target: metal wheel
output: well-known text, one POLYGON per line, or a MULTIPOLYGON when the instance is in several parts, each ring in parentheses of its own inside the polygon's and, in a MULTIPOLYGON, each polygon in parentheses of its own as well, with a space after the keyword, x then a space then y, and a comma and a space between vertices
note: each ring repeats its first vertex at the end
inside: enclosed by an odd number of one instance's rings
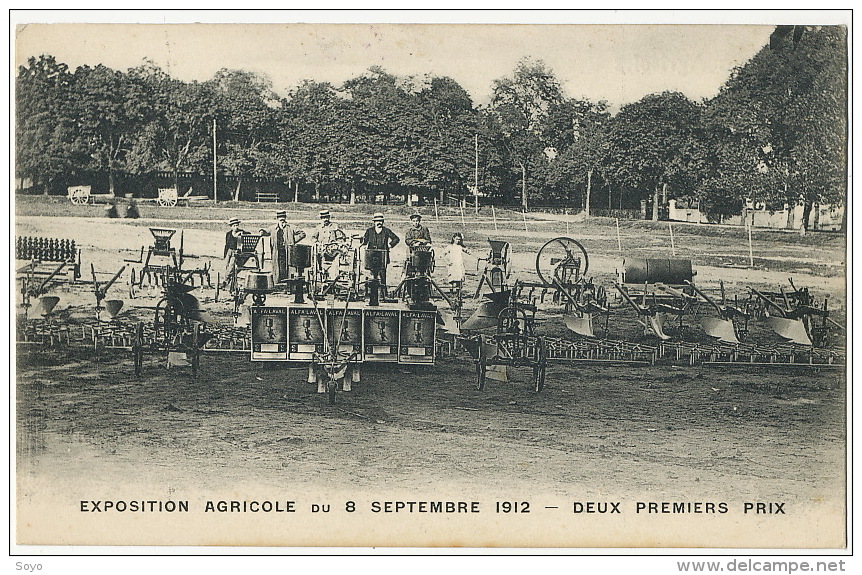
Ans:
POLYGON ((486 376, 486 359, 483 355, 482 345, 482 341, 480 336, 479 341, 478 355, 476 361, 476 386, 479 391, 483 391, 485 386, 486 376))
POLYGON ((540 249, 536 258, 536 270, 540 280, 548 286, 552 286, 555 280, 564 285, 572 282, 575 278, 569 277, 573 270, 577 270, 578 276, 584 276, 589 268, 589 259, 585 248, 576 240, 566 237, 559 237, 546 242, 540 249))
POLYGON ((537 353, 538 355, 537 362, 533 370, 533 376, 534 390, 539 393, 544 387, 546 374, 547 356, 545 342, 542 337, 537 337, 537 353))
POLYGON ((196 323, 193 329, 192 342, 192 348, 190 351, 190 360, 192 372, 192 376, 196 377, 199 371, 200 359, 200 324, 196 323))
POLYGON ((74 204, 79 205, 83 205, 88 202, 89 198, 88 194, 82 190, 75 190, 71 192, 70 201, 74 204))
POLYGON ((156 330, 155 339, 157 343, 160 339, 166 350, 169 350, 174 343, 173 339, 180 331, 182 327, 181 323, 184 317, 182 302, 171 298, 164 298, 156 305, 155 319, 154 326, 156 330))
POLYGON ((138 322, 136 326, 135 334, 133 342, 133 356, 135 375, 139 377, 142 375, 143 353, 143 322, 138 322))
POLYGON ((476 364, 476 386, 479 391, 483 391, 485 386, 486 378, 486 370, 487 366, 484 360, 479 360, 476 364))

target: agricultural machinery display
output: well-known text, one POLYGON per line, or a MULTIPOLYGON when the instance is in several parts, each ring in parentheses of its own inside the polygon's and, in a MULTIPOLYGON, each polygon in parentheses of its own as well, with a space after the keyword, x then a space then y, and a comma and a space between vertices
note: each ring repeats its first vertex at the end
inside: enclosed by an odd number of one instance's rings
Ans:
POLYGON ((339 390, 349 391, 359 381, 362 365, 377 362, 430 366, 446 354, 467 352, 475 365, 475 388, 485 390, 489 381, 508 381, 512 369, 529 368, 531 390, 545 390, 548 366, 555 363, 670 364, 716 366, 839 367, 844 364, 843 338, 835 335, 845 327, 830 316, 828 299, 792 282, 773 291, 755 285, 729 296, 724 280, 710 285, 696 281, 697 271, 692 260, 676 258, 623 258, 615 275, 603 269, 606 286, 599 282, 584 243, 569 237, 556 237, 544 243, 534 255, 535 275, 512 276, 512 247, 508 241, 488 238, 488 254, 477 259, 485 265, 472 298, 447 294, 435 283, 435 251, 425 245, 409 252, 400 284, 389 293, 383 293, 373 274, 389 265, 388 254, 356 247, 357 235, 330 246, 293 245, 287 259, 292 272, 277 283, 267 268, 259 234, 242 234, 226 276, 211 286, 209 260, 194 269, 183 265, 194 256, 184 253, 182 230, 178 246, 171 245, 177 230, 150 227, 154 242, 116 271, 101 273, 91 264, 91 282, 80 282, 81 251, 72 241, 49 238, 16 238, 22 317, 18 327, 20 342, 52 346, 82 337, 92 346, 131 350, 135 374, 143 375, 146 354, 159 355, 168 367, 186 366, 196 376, 203 354, 225 352, 247 353, 252 361, 301 363, 308 366, 308 378, 333 403, 339 390), (57 302, 82 286, 95 294, 95 317, 80 320, 80 329, 64 324, 74 313, 56 317, 57 302), (130 274, 130 294, 153 298, 144 286, 161 288, 153 305, 124 306, 124 301, 109 295, 129 264, 141 265, 130 274), (218 318, 204 309, 194 290, 215 291, 201 298, 217 304, 222 289, 227 289, 232 308, 218 318))

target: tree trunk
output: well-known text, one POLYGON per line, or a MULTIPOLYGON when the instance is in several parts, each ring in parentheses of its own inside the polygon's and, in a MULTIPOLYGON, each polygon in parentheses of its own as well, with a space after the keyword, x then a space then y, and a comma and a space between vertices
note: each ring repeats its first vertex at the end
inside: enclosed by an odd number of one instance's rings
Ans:
POLYGON ((298 181, 297 181, 295 182, 294 183, 294 203, 298 203, 299 201, 298 197, 299 193, 299 188, 298 181))
POLYGON ((810 228, 815 231, 820 228, 820 206, 819 202, 814 202, 812 207, 813 213, 813 220, 812 224, 810 228))
POLYGON ((589 168, 587 175, 587 182, 585 204, 585 214, 588 219, 590 216, 590 208, 591 186, 591 181, 593 170, 589 168))
POLYGON ((349 201, 350 205, 354 205, 356 202, 356 185, 355 180, 351 182, 350 192, 350 196, 349 201))
POLYGON ((233 200, 237 202, 239 201, 241 188, 242 179, 240 176, 237 181, 237 184, 235 188, 233 200))
POLYGON ((405 203, 408 207, 412 207, 413 204, 412 199, 412 194, 411 194, 409 189, 405 190, 405 203))
POLYGON ((809 219, 812 211, 813 203, 809 198, 804 201, 803 208, 801 226, 803 233, 809 231, 809 219))
POLYGON ((521 199, 522 209, 527 212, 528 206, 527 192, 526 183, 526 166, 524 162, 520 162, 520 165, 522 173, 522 190, 521 199))
POLYGON ((114 196, 115 194, 115 178, 113 169, 109 167, 109 174, 108 172, 109 180, 109 195, 114 196))
POLYGON ((652 209, 652 221, 658 221, 658 213, 659 195, 660 191, 658 186, 656 186, 653 196, 652 209))
POLYGON ((315 202, 319 202, 320 200, 320 184, 318 180, 315 180, 314 196, 315 202))

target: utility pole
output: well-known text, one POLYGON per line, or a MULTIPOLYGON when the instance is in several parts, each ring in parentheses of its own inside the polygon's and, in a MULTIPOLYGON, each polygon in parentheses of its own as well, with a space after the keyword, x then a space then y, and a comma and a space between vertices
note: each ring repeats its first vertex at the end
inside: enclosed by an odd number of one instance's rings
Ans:
POLYGON ((217 193, 217 151, 216 128, 216 120, 214 117, 213 120, 212 132, 213 138, 213 190, 214 194, 213 196, 214 204, 218 204, 217 193))
POLYGON ((474 202, 476 215, 478 215, 479 210, 478 177, 478 134, 475 134, 474 137, 475 151, 474 174, 474 202))

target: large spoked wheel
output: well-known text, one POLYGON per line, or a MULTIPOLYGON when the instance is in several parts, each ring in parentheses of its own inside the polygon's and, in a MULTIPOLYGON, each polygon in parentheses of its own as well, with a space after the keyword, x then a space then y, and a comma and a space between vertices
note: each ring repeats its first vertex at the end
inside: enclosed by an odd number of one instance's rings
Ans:
POLYGON ((536 270, 540 280, 548 286, 552 286, 556 282, 564 284, 570 283, 573 278, 569 277, 573 270, 577 269, 580 276, 586 275, 589 267, 589 259, 585 248, 576 240, 566 237, 558 237, 547 242, 540 249, 536 258, 536 270))
POLYGON ((135 334, 133 342, 133 358, 135 375, 139 378, 142 374, 143 356, 144 351, 143 348, 143 322, 138 322, 136 326, 135 334))
POLYGON ((163 207, 173 207, 177 205, 178 200, 176 196, 159 196, 158 200, 158 204, 163 207))
POLYGON ((83 205, 87 203, 89 199, 88 194, 83 190, 73 190, 70 195, 70 201, 74 204, 79 205, 83 205))

